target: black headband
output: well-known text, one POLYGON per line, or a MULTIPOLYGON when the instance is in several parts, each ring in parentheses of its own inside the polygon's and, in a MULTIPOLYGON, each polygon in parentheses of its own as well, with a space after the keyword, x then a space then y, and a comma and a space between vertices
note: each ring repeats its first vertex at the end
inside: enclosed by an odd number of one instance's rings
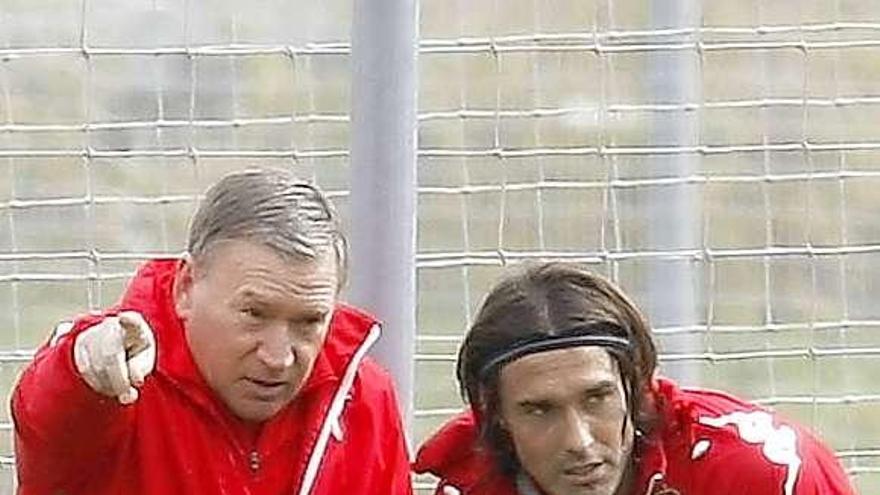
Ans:
POLYGON ((629 349, 630 343, 626 338, 605 334, 588 333, 603 327, 620 328, 615 325, 605 322, 601 322, 574 327, 556 335, 541 335, 535 338, 516 341, 507 347, 494 354, 479 371, 478 380, 483 383, 490 372, 526 355, 547 351, 580 346, 600 346, 625 351, 629 349))

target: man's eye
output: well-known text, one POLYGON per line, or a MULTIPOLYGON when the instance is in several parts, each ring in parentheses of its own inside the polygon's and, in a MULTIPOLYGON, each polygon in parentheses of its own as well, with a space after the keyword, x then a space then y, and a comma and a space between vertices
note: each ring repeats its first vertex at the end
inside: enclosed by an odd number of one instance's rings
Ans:
POLYGON ((525 413, 530 416, 537 417, 541 417, 547 415, 547 408, 540 406, 530 406, 525 408, 525 413))
POLYGON ((263 312, 259 309, 254 307, 245 307, 241 309, 241 312, 244 316, 255 319, 260 319, 264 316, 263 312))
POLYGON ((309 325, 318 325, 322 323, 323 323, 324 319, 322 316, 314 316, 316 317, 311 317, 305 320, 305 323, 309 325))
POLYGON ((613 397, 614 393, 609 390, 603 390, 587 395, 585 399, 588 404, 597 405, 605 404, 613 397))
POLYGON ((323 315, 315 315, 296 319, 292 322, 298 326, 305 326, 309 327, 318 326, 324 322, 325 318, 323 315))

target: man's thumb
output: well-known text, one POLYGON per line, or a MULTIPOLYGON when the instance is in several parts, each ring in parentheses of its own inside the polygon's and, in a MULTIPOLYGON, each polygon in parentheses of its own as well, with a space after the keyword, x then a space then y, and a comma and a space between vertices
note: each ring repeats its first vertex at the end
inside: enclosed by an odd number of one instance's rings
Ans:
POLYGON ((146 333, 150 332, 149 327, 140 314, 135 312, 123 312, 119 314, 119 322, 123 332, 123 345, 128 359, 135 356, 149 347, 152 344, 146 333))

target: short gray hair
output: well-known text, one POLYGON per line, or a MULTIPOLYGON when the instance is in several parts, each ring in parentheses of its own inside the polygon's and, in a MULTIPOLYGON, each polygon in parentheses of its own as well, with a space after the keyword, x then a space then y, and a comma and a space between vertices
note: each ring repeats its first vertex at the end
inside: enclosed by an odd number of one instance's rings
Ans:
POLYGON ((206 191, 205 195, 190 223, 187 246, 190 255, 197 259, 207 254, 215 243, 226 240, 247 240, 273 249, 284 256, 302 259, 313 259, 330 246, 336 258, 340 284, 344 282, 347 269, 347 241, 341 230, 337 214, 329 200, 317 186, 297 177, 289 170, 272 168, 233 172, 223 177, 206 191))

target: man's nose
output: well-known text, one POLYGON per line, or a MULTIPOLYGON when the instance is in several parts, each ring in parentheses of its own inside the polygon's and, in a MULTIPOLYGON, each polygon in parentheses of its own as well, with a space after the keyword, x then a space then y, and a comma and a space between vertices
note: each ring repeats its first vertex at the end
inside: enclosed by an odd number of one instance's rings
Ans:
POLYGON ((582 415, 580 411, 573 408, 566 411, 563 419, 562 438, 564 449, 568 452, 578 454, 583 454, 593 444, 595 440, 592 434, 592 429, 589 420, 582 415))
POLYGON ((289 332, 286 324, 277 323, 272 325, 264 330, 260 344, 257 350, 257 357, 266 367, 275 372, 281 372, 292 366, 295 362, 295 357, 289 332))

